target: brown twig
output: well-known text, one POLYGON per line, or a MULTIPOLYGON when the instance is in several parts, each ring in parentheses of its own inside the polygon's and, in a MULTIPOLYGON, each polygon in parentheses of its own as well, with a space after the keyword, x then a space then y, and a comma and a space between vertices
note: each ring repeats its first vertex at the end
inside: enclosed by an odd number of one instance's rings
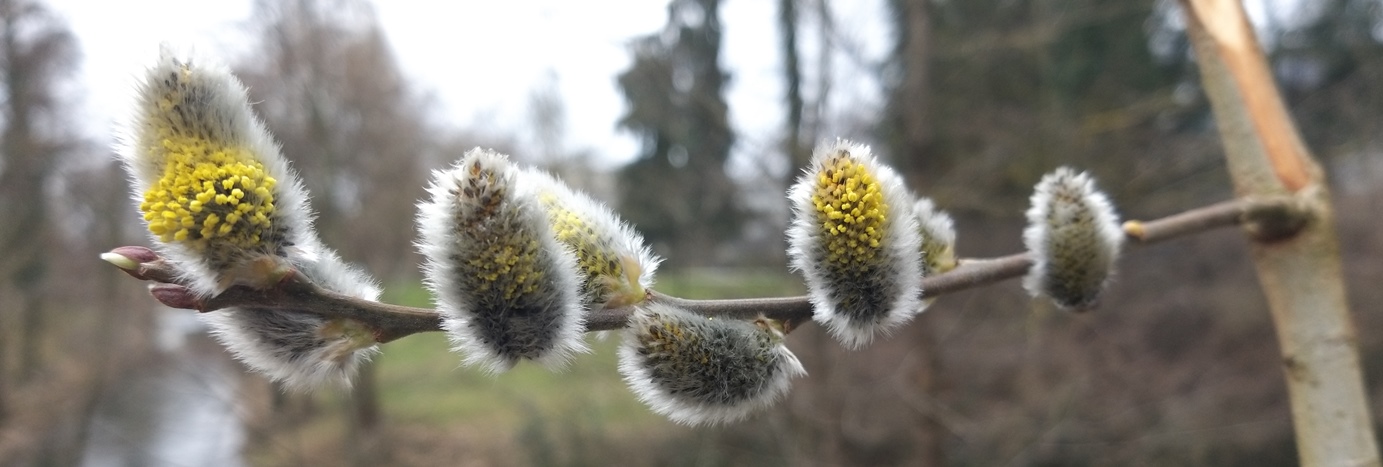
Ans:
MULTIPOLYGON (((235 307, 292 310, 359 321, 374 330, 376 341, 383 343, 416 333, 442 330, 440 316, 435 310, 379 303, 340 294, 321 288, 298 274, 289 274, 268 290, 237 285, 210 299, 197 299, 183 286, 174 267, 145 247, 119 247, 103 257, 134 277, 161 283, 152 289, 156 298, 164 304, 206 312, 235 307)), ((1148 222, 1130 221, 1124 224, 1125 233, 1134 244, 1147 244, 1234 225, 1256 225, 1262 222, 1280 223, 1296 217, 1293 198, 1230 200, 1148 222)), ((809 322, 813 313, 810 302, 806 296, 715 300, 689 300, 650 291, 649 300, 674 305, 699 314, 737 319, 752 319, 763 316, 786 321, 791 326, 809 322)), ((998 258, 963 260, 956 269, 921 280, 924 296, 930 298, 1023 276, 1034 262, 1028 252, 998 258)), ((592 310, 586 317, 587 331, 623 329, 634 307, 592 310)))
POLYGON ((1282 197, 1258 201, 1246 200, 1223 202, 1179 213, 1150 222, 1130 221, 1124 223, 1123 227, 1128 239, 1143 244, 1150 244, 1233 224, 1242 224, 1258 240, 1270 240, 1289 237, 1301 228, 1309 218, 1309 211, 1292 197, 1282 197))

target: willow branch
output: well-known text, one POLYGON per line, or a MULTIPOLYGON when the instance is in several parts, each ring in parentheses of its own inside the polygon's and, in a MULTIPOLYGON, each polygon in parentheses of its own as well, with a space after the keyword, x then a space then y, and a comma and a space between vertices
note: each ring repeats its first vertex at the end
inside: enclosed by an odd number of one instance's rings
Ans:
MULTIPOLYGON (((175 268, 151 250, 141 247, 121 247, 101 256, 135 278, 156 282, 150 293, 163 304, 173 307, 209 312, 230 308, 285 310, 356 320, 373 330, 376 341, 383 343, 413 334, 441 330, 441 318, 436 310, 380 303, 336 293, 318 286, 299 274, 289 273, 274 286, 264 289, 236 285, 215 297, 197 298, 182 282, 175 268)), ((1129 221, 1123 226, 1131 245, 1144 245, 1236 225, 1245 226, 1250 232, 1261 231, 1283 236, 1304 223, 1298 204, 1292 196, 1263 199, 1243 199, 1219 203, 1151 221, 1129 221)), ((714 300, 691 300, 649 291, 649 300, 673 305, 699 314, 737 319, 752 319, 762 316, 782 320, 793 326, 811 321, 812 307, 807 296, 714 300)), ((989 259, 964 259, 954 270, 922 279, 924 297, 929 298, 1000 282, 1025 275, 1034 262, 1028 252, 989 259)), ((589 311, 586 321, 587 331, 623 329, 634 307, 621 307, 589 311)))

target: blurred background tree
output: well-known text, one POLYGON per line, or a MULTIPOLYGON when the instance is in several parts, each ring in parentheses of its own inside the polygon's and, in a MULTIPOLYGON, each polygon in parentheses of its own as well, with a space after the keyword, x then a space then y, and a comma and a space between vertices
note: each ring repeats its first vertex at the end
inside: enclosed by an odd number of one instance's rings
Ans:
MULTIPOLYGON (((441 126, 431 122, 427 101, 404 77, 380 27, 372 4, 358 0, 257 0, 251 17, 257 44, 236 67, 236 74, 249 87, 252 101, 263 103, 256 108, 311 192, 317 229, 326 244, 336 247, 346 260, 358 264, 387 284, 419 281, 417 265, 422 261, 412 246, 414 203, 424 196, 428 171, 451 157, 436 154, 444 136, 441 126)), ((381 418, 374 364, 366 364, 351 390, 347 446, 354 454, 348 457, 357 465, 376 465, 386 447, 374 436, 381 418)), ((281 388, 274 388, 275 413, 302 418, 312 411, 311 396, 286 394, 281 388)))
MULTIPOLYGON (((79 59, 77 44, 68 30, 39 3, 8 0, 0 3, 0 65, 4 66, 3 97, 3 130, 0 134, 0 170, 0 213, 6 221, 0 228, 0 271, 15 302, 4 308, 13 324, 5 326, 7 342, 14 342, 18 365, 13 374, 3 380, 27 381, 35 375, 39 364, 52 257, 58 246, 53 242, 54 226, 48 192, 61 165, 75 150, 69 129, 55 124, 65 117, 66 102, 59 94, 61 80, 71 74, 79 59)), ((5 355, 4 346, 0 346, 0 356, 5 355)))
POLYGON ((0 465, 70 465, 79 462, 90 433, 88 424, 105 388, 127 368, 149 356, 150 312, 115 313, 137 295, 118 285, 119 278, 102 275, 90 260, 110 242, 126 242, 134 222, 126 211, 129 204, 121 173, 109 151, 94 146, 77 124, 75 77, 83 58, 77 40, 65 21, 40 1, 0 0, 0 149, 0 465), (82 278, 83 287, 73 287, 73 278, 82 278))
POLYGON ((735 141, 724 96, 728 75, 720 65, 721 41, 720 0, 673 0, 668 7, 668 24, 662 32, 635 40, 631 47, 634 63, 617 78, 629 106, 619 125, 634 132, 642 147, 636 160, 620 170, 620 211, 672 266, 703 265, 718 258, 719 246, 738 237, 746 215, 735 184, 725 171, 735 141))
POLYGON ((445 158, 434 154, 439 136, 424 97, 404 78, 369 3, 356 0, 296 0, 284 2, 256 1, 252 18, 257 44, 234 69, 250 90, 252 99, 261 103, 256 107, 302 177, 313 197, 318 229, 326 243, 337 247, 346 260, 361 264, 375 276, 389 281, 417 277, 420 258, 411 244, 413 219, 413 204, 423 196, 427 172, 445 158))

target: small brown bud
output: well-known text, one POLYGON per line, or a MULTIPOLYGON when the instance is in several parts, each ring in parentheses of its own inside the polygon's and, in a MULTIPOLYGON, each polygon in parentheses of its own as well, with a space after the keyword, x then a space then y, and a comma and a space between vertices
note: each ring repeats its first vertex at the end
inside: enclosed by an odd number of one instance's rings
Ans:
POLYGON ((201 311, 203 304, 190 289, 182 285, 161 283, 150 286, 150 293, 156 300, 165 305, 174 308, 196 310, 201 311))

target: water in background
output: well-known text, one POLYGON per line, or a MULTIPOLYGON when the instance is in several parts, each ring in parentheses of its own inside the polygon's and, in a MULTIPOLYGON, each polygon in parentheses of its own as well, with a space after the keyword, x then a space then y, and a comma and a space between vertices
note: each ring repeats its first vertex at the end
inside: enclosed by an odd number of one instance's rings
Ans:
POLYGON ((90 438, 82 457, 82 465, 89 467, 139 466, 244 466, 240 453, 245 440, 245 431, 237 411, 238 370, 217 347, 206 342, 205 329, 195 314, 182 310, 166 310, 159 314, 158 344, 163 356, 115 380, 102 397, 90 427, 90 438))

